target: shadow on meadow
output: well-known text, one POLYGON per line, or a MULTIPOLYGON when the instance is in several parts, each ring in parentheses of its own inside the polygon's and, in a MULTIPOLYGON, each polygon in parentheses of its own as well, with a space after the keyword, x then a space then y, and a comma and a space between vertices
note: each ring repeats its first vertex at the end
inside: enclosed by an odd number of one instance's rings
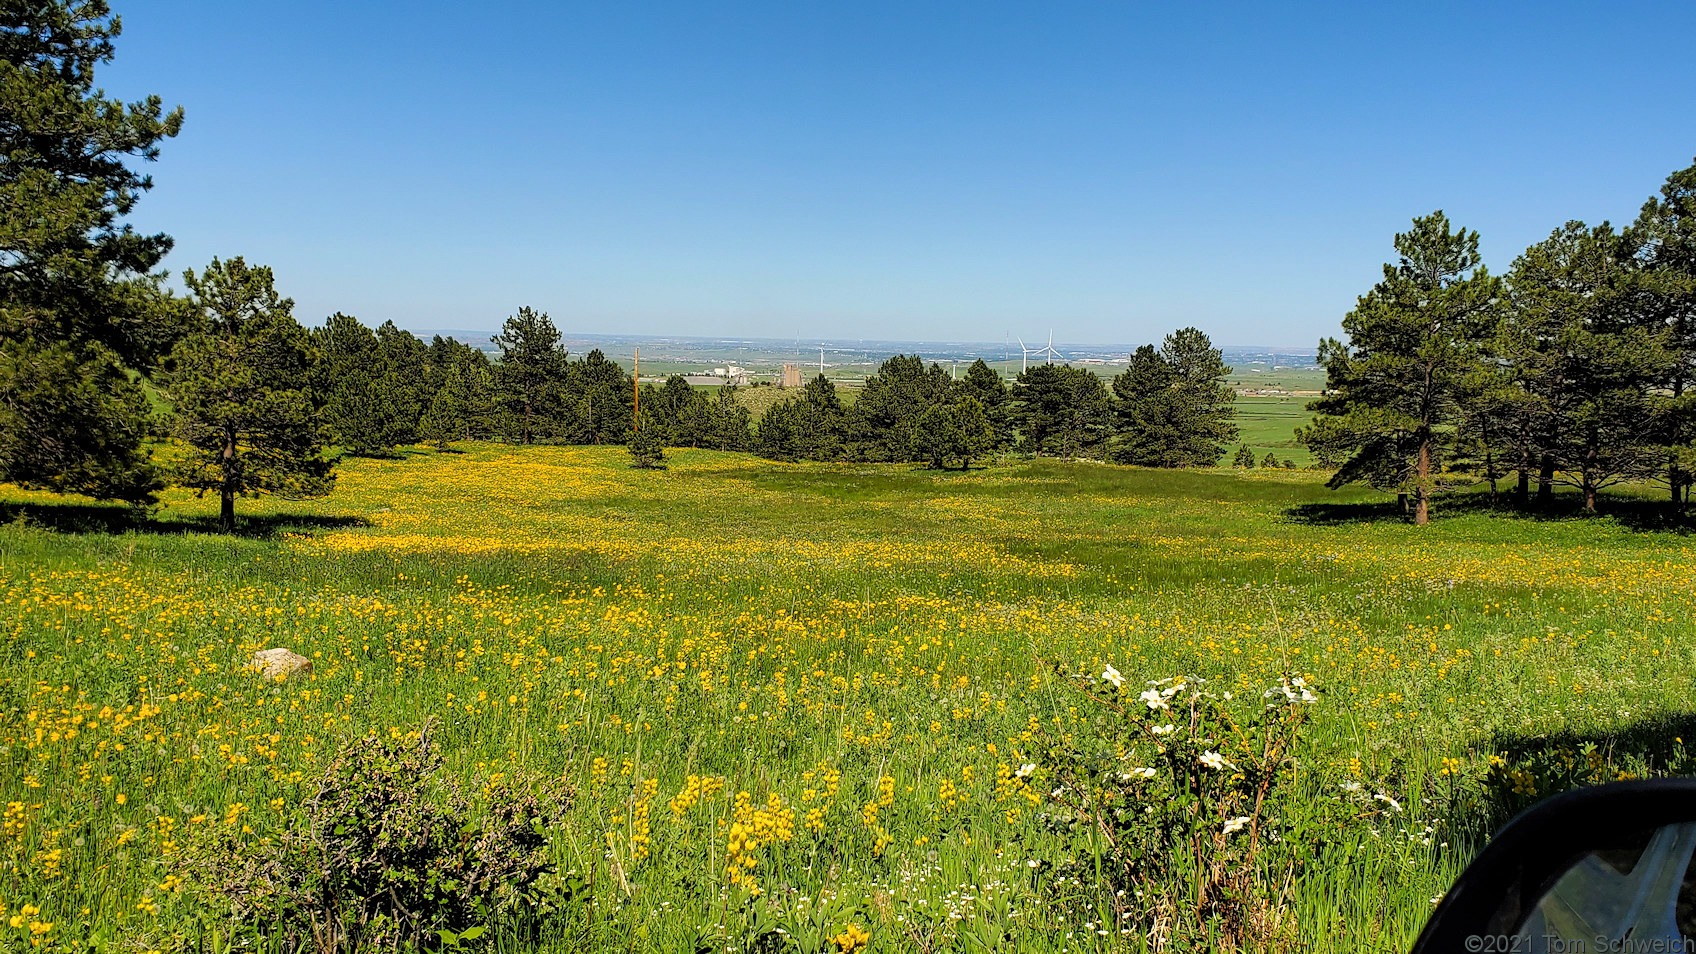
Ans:
POLYGON ((1477 784, 1459 783, 1451 785, 1449 796, 1449 818, 1487 838, 1522 811, 1544 798, 1572 789, 1630 778, 1653 778, 1696 774, 1696 712, 1664 711, 1641 716, 1608 728, 1569 730, 1534 735, 1502 730, 1493 733, 1481 747, 1487 760, 1477 784))
MULTIPOLYGON (((1611 520, 1626 529, 1686 534, 1696 532, 1696 513, 1684 507, 1674 508, 1668 501, 1635 497, 1603 496, 1597 513, 1585 512, 1578 494, 1562 494, 1548 505, 1539 505, 1534 501, 1520 505, 1504 494, 1494 504, 1483 491, 1473 491, 1433 499, 1432 521, 1463 516, 1487 516, 1538 523, 1564 523, 1595 520, 1611 520)), ((1314 502, 1295 505, 1283 511, 1285 518, 1293 523, 1314 526, 1334 526, 1376 522, 1412 522, 1412 515, 1392 500, 1361 502, 1314 502)))
MULTIPOLYGON (((67 534, 110 534, 133 533, 168 534, 221 533, 216 515, 174 515, 163 519, 158 512, 120 505, 85 503, 25 503, 0 501, 0 524, 19 523, 67 534)), ((238 516, 234 537, 268 539, 285 532, 369 526, 370 522, 363 517, 284 513, 238 516)))

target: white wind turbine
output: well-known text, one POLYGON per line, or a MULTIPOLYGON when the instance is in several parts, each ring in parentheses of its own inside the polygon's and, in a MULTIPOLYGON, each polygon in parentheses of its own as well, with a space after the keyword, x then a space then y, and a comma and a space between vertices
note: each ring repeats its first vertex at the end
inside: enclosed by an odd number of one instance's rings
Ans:
MULTIPOLYGON (((1051 330, 1047 345, 1041 349, 1026 349, 1020 338, 1021 347, 1024 352, 1025 359, 1031 356, 1043 356, 1046 364, 1052 364, 1053 358, 1059 358, 1064 361, 1065 357, 1052 346, 1052 332, 1051 330)), ((1026 366, 1022 360, 1021 372, 1026 366)))

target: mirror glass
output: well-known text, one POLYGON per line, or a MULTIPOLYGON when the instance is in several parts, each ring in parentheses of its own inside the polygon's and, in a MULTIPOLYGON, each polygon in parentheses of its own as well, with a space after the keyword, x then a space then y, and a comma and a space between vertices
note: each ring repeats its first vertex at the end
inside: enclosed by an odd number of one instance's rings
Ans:
POLYGON ((1648 831, 1624 844, 1586 854, 1564 872, 1535 903, 1520 929, 1511 950, 1536 954, 1647 954, 1656 952, 1696 954, 1696 872, 1691 869, 1696 850, 1696 822, 1684 822, 1648 831))

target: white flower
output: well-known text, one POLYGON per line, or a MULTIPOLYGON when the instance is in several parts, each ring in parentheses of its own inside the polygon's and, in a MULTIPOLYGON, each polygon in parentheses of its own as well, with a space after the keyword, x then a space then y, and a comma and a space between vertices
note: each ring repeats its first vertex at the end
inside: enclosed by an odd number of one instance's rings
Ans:
POLYGON ((1128 781, 1135 779, 1151 779, 1157 776, 1157 770, 1151 767, 1137 767, 1129 770, 1128 772, 1120 774, 1121 780, 1128 781))
POLYGON ((1036 768, 1035 763, 1025 763, 1016 773, 1016 777, 1021 778, 1027 778, 1036 768))
POLYGON ((1202 755, 1199 760, 1202 765, 1210 769, 1217 770, 1222 770, 1228 767, 1234 767, 1218 752, 1209 750, 1202 755))
POLYGON ((1124 682, 1124 677, 1117 669, 1110 664, 1105 666, 1102 678, 1113 684, 1117 688, 1123 687, 1124 682))
POLYGON ((1169 708, 1166 700, 1158 690, 1151 689, 1143 692, 1139 697, 1147 706, 1151 710, 1159 710, 1169 708))
POLYGON ((1177 682, 1161 691, 1162 697, 1170 698, 1187 687, 1184 682, 1177 682))
POLYGON ((1317 697, 1308 689, 1302 687, 1300 695, 1300 701, 1307 703, 1313 703, 1317 701, 1317 697))
POLYGON ((1363 784, 1357 781, 1342 782, 1340 787, 1345 791, 1351 793, 1360 793, 1363 789, 1363 784))
POLYGON ((1252 819, 1248 816, 1239 816, 1226 821, 1222 828, 1223 834, 1229 835, 1247 826, 1252 819))
POLYGON ((1173 734, 1176 730, 1176 726, 1172 724, 1167 724, 1160 726, 1153 726, 1150 731, 1157 736, 1161 736, 1173 734))
POLYGON ((1386 803, 1393 812, 1399 812, 1403 809, 1399 802, 1390 796, 1382 793, 1374 794, 1374 799, 1386 803))

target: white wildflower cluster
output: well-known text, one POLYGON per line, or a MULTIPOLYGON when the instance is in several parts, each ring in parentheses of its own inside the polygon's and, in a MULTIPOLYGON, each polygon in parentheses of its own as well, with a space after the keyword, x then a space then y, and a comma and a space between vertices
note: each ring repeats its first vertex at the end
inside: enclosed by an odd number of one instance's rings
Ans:
POLYGON ((1268 689, 1262 694, 1262 698, 1274 700, 1281 699, 1285 702, 1292 703, 1317 703, 1317 697, 1302 677, 1285 677, 1280 683, 1268 689))

